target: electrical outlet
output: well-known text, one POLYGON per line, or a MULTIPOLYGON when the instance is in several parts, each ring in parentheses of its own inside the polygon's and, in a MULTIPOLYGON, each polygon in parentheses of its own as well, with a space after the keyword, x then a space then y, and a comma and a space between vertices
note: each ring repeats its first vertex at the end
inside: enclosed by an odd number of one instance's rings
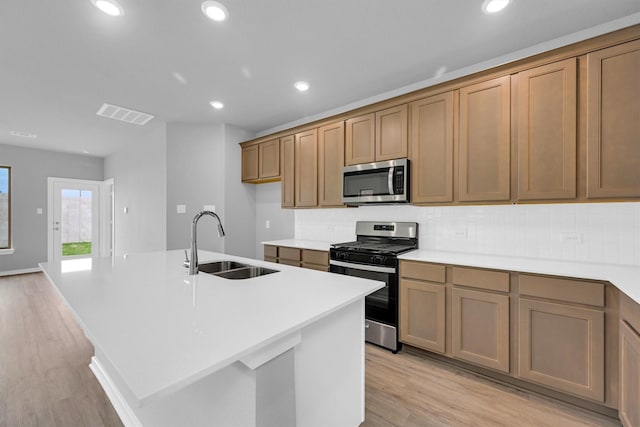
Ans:
POLYGON ((463 228, 454 230, 453 236, 455 239, 466 240, 467 238, 467 230, 466 228, 462 229, 463 228))
POLYGON ((270 229, 270 220, 266 220, 265 223, 265 227, 266 229, 270 229))
POLYGON ((179 214, 185 214, 186 212, 186 205, 182 204, 178 204, 176 207, 176 212, 179 214))
POLYGON ((214 205, 204 205, 203 208, 206 211, 210 211, 215 213, 216 206, 214 205))
POLYGON ((561 232, 561 240, 563 243, 567 243, 582 244, 583 242, 583 237, 582 233, 576 232, 561 232))

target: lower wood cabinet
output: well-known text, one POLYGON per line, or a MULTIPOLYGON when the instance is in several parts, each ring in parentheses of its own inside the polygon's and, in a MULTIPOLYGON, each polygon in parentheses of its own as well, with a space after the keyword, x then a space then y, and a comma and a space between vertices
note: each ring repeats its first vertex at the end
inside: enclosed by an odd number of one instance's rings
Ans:
POLYGON ((441 353, 445 353, 445 324, 446 296, 444 283, 421 282, 402 278, 400 285, 400 341, 421 348, 441 353))
POLYGON ((620 321, 620 380, 619 413, 620 419, 624 427, 640 426, 640 336, 626 321, 620 321))
POLYGON ((452 355, 456 358, 508 373, 510 368, 509 361, 509 296, 484 291, 458 288, 452 288, 452 355))
POLYGON ((604 402, 605 367, 604 362, 605 346, 604 311, 600 310, 525 298, 519 298, 519 377, 563 391, 597 401, 604 402))
POLYGON ((327 251, 304 249, 282 246, 264 245, 264 260, 272 262, 322 271, 329 271, 329 254, 327 251))

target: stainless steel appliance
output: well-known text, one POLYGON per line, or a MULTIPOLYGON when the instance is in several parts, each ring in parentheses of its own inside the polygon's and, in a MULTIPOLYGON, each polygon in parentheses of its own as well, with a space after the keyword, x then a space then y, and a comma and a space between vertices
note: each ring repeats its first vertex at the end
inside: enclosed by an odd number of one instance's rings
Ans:
POLYGON ((409 159, 397 159, 386 161, 349 166, 343 167, 343 176, 342 187, 343 203, 350 205, 390 203, 404 203, 409 202, 409 159))
POLYGON ((401 346, 398 340, 398 302, 399 286, 398 255, 418 248, 418 224, 414 222, 380 222, 358 221, 356 225, 356 241, 337 244, 333 244, 330 250, 330 272, 371 279, 385 282, 386 286, 366 297, 365 302, 365 340, 397 352, 401 346))

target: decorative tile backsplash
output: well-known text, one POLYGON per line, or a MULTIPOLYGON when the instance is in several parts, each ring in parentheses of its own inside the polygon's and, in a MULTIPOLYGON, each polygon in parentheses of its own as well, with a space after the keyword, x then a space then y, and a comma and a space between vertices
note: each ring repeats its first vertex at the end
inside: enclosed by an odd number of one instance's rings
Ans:
POLYGON ((412 221, 419 223, 419 244, 421 249, 574 261, 629 265, 640 265, 640 202, 623 203, 603 203, 472 206, 422 207, 400 205, 331 209, 308 209, 295 211, 295 238, 340 242, 351 240, 355 238, 355 222, 359 220, 412 221))

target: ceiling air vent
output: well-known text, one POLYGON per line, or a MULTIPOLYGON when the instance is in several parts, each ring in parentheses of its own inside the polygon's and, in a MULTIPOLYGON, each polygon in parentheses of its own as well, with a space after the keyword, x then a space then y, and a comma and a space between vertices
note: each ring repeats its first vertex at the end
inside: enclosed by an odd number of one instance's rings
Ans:
POLYGON ((149 114, 105 103, 96 114, 100 116, 133 124, 140 125, 144 125, 155 117, 149 114))

